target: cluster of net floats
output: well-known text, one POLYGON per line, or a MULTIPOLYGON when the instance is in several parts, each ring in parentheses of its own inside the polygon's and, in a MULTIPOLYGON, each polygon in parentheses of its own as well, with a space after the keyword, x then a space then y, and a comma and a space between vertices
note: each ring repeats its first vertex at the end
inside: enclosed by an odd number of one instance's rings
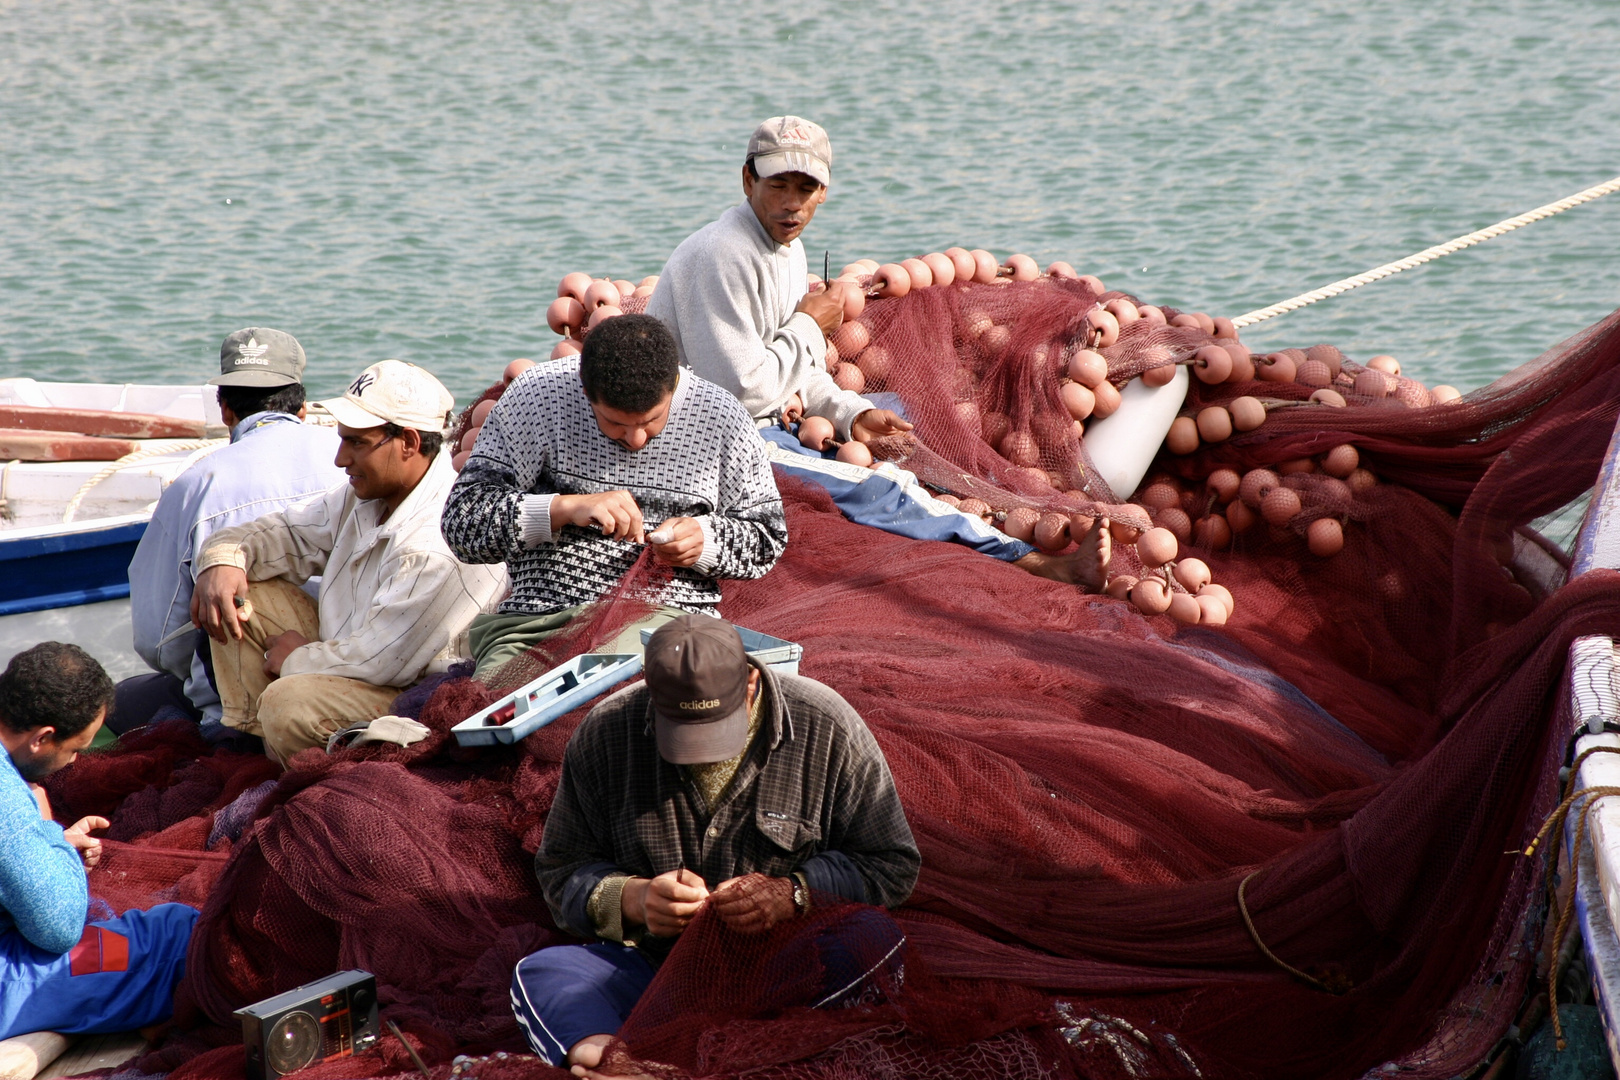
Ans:
MULTIPOLYGON (((1427 386, 1402 374, 1398 360, 1384 354, 1356 364, 1330 344, 1252 354, 1229 319, 1161 307, 1106 288, 1101 280, 1057 261, 1044 270, 1027 254, 1000 259, 987 250, 955 247, 895 262, 858 259, 829 281, 810 275, 810 290, 831 290, 844 301, 844 321, 828 340, 825 366, 839 386, 857 393, 883 389, 892 360, 884 346, 874 343, 867 304, 951 285, 1069 280, 1084 283, 1100 300, 1084 317, 1088 330, 1046 367, 1078 440, 1089 421, 1105 419, 1121 407, 1121 392, 1133 378, 1155 388, 1171 383, 1179 366, 1187 366, 1195 380, 1163 443, 1171 455, 1182 458, 1262 426, 1273 410, 1305 406, 1339 408, 1380 403, 1419 409, 1460 398, 1453 386, 1427 386), (1276 396, 1254 393, 1256 382, 1277 384, 1276 396), (1222 388, 1239 386, 1251 392, 1236 395, 1222 388)), ((1197 483, 1159 472, 1150 474, 1133 495, 1138 524, 1110 521, 1112 538, 1128 557, 1116 558, 1106 591, 1148 614, 1166 614, 1183 624, 1221 625, 1233 614, 1232 594, 1215 582, 1205 561, 1181 554, 1185 546, 1220 552, 1249 531, 1265 527, 1274 538, 1302 535, 1311 555, 1325 559, 1341 551, 1352 501, 1378 483, 1348 443, 1316 456, 1246 471, 1217 467, 1197 483)), ((577 353, 589 331, 607 319, 644 309, 659 280, 651 275, 636 282, 573 272, 561 278, 546 322, 560 338, 549 355, 554 359, 577 353)), ((1091 517, 1017 506, 1000 511, 982 500, 939 491, 936 496, 1047 552, 1061 552, 1096 525, 1091 517)), ((1013 465, 1037 472, 1043 447, 1030 432, 1010 430, 1007 418, 965 401, 961 406, 986 442, 1013 465)), ((855 465, 873 467, 871 451, 861 442, 838 443, 830 420, 806 416, 798 429, 801 443, 855 465)), ((981 312, 965 313, 965 333, 988 356, 1010 343, 1013 331, 981 312)), ((494 402, 490 396, 465 413, 453 464, 461 469, 494 402)), ((498 387, 503 387, 534 362, 523 358, 509 363, 498 387)), ((1072 486, 1054 472, 1049 478, 1057 491, 1072 486)))

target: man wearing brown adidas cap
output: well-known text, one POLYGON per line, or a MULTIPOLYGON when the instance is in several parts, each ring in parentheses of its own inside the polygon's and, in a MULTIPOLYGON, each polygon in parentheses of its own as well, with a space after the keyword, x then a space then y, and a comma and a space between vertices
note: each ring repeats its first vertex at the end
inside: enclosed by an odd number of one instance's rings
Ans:
POLYGON ((339 422, 336 464, 350 480, 313 500, 216 533, 199 560, 192 620, 209 633, 224 725, 264 738, 267 753, 283 763, 298 750, 324 745, 334 730, 384 715, 399 692, 466 653, 463 633, 474 617, 490 607, 506 583, 502 568, 462 564, 451 552, 440 533, 439 520, 455 474, 441 443, 455 402, 443 385, 423 368, 387 359, 362 371, 341 397, 319 403, 339 422), (320 574, 320 599, 313 604, 298 586, 320 574))
MULTIPOLYGON (((571 737, 535 867, 557 927, 596 942, 541 950, 519 963, 513 982, 513 1008, 535 1051, 555 1065, 593 1067, 678 937, 705 908, 739 934, 760 933, 808 911, 814 904, 852 901, 880 908, 902 904, 915 883, 921 861, 882 752, 861 719, 837 693, 818 682, 761 665, 748 657, 735 626, 710 616, 686 614, 657 629, 645 648, 645 683, 618 692, 594 708, 571 737)), ((893 968, 903 940, 891 919, 864 907, 818 937, 816 963, 835 983, 821 1000, 773 1004, 830 1004, 893 968)))

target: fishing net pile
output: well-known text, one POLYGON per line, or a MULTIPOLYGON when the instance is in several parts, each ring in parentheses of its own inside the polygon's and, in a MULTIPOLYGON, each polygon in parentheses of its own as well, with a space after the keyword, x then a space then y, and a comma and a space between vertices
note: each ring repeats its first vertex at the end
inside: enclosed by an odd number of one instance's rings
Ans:
MULTIPOLYGON (((723 613, 739 624, 804 645, 801 672, 835 687, 865 718, 886 754, 924 858, 916 894, 894 915, 908 938, 904 979, 850 1008, 809 1010, 791 989, 818 976, 795 942, 852 914, 824 896, 809 921, 748 938, 700 917, 678 945, 622 1034, 630 1055, 673 1066, 659 1075, 822 1077, 1355 1077, 1391 1062, 1412 1077, 1462 1075, 1486 1057, 1526 998, 1541 945, 1543 866, 1517 854, 1554 804, 1571 723, 1558 686, 1575 636, 1620 631, 1620 576, 1596 571, 1564 583, 1564 564, 1525 528, 1592 485, 1620 410, 1620 313, 1460 402, 1424 404, 1412 393, 1357 393, 1362 367, 1341 356, 1325 387, 1281 380, 1194 381, 1188 416, 1250 396, 1268 410, 1261 425, 1161 455, 1138 493, 1098 489, 1063 385, 1079 352, 1098 351, 1115 382, 1232 340, 1170 317, 1104 342, 1103 294, 1088 281, 1050 278, 918 288, 865 306, 862 378, 904 401, 917 438, 877 448, 932 487, 1001 517, 1059 515, 1073 529, 1120 521, 1114 577, 1160 576, 1167 595, 1189 592, 1168 562, 1147 566, 1129 529, 1167 528, 1236 598, 1224 626, 1150 613, 1132 598, 1086 595, 952 545, 909 540, 849 524, 822 493, 779 477, 792 539, 779 565, 759 582, 725 582, 723 613), (1340 526, 1342 548, 1313 555, 1310 526, 1325 518, 1340 526), (1358 461, 1346 472, 1326 456, 1347 445, 1358 461), (1344 407, 1309 399, 1337 383, 1344 407)), ((172 1033, 135 1068, 184 1080, 227 1080, 243 1073, 233 1009, 343 967, 376 972, 384 1006, 442 1080, 455 1054, 512 1054, 473 1065, 488 1080, 554 1075, 524 1050, 506 998, 513 964, 528 951, 568 940, 553 930, 530 869, 576 713, 508 748, 458 749, 447 729, 495 698, 494 688, 454 677, 415 689, 396 705, 434 730, 416 746, 300 754, 279 781, 250 756, 207 752, 182 725, 146 730, 60 774, 50 794, 60 814, 109 813, 117 838, 92 886, 113 907, 206 895, 172 1033)), ((502 683, 606 639, 658 571, 640 564, 619 598, 502 683)), ((414 1071, 402 1047, 389 1038, 364 1055, 316 1067, 311 1078, 385 1076, 414 1071)))

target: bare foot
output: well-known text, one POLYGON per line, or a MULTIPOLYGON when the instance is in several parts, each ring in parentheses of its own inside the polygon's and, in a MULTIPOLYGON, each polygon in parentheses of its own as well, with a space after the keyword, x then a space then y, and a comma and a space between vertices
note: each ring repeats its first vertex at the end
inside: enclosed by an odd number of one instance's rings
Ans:
POLYGON ((1111 558, 1111 540, 1107 518, 1096 520, 1088 532, 1076 538, 1079 543, 1075 551, 1065 555, 1057 555, 1036 551, 1016 560, 1014 564, 1034 575, 1067 584, 1079 585, 1086 592, 1101 592, 1106 583, 1107 567, 1111 558))
POLYGON ((574 1076, 596 1080, 672 1080, 689 1076, 685 1072, 672 1066, 640 1061, 633 1057, 626 1046, 612 1035, 593 1035, 580 1040, 569 1052, 570 1070, 574 1076))
MULTIPOLYGON (((569 1051, 568 1058, 570 1066, 581 1066, 586 1070, 594 1069, 601 1063, 605 1049, 615 1036, 604 1034, 599 1034, 586 1037, 578 1041, 569 1051)), ((575 1069, 575 1075, 585 1075, 585 1073, 575 1069)))

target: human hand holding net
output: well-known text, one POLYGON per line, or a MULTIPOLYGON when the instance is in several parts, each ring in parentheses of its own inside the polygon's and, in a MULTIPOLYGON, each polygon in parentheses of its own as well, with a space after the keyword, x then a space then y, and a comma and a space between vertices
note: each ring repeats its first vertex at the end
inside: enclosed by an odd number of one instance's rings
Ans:
POLYGON ((670 937, 678 936, 702 909, 709 893, 701 878, 690 870, 682 868, 649 879, 633 878, 626 884, 621 894, 621 912, 626 922, 645 926, 653 936, 670 937))
POLYGON ((761 873, 752 873, 722 882, 710 895, 708 904, 729 929, 746 934, 762 933, 794 917, 798 912, 793 897, 793 881, 789 878, 771 877, 761 873))

